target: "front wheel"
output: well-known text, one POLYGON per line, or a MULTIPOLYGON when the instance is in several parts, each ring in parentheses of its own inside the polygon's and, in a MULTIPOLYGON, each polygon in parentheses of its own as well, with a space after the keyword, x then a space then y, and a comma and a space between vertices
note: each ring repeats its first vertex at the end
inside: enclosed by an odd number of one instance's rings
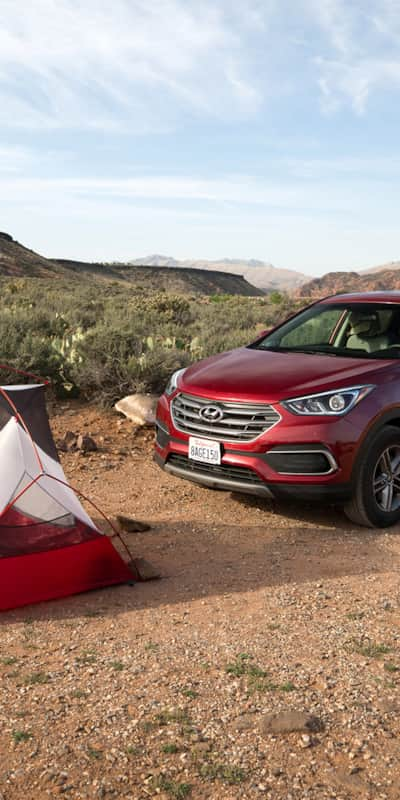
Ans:
POLYGON ((387 426, 378 433, 365 454, 359 469, 352 499, 348 502, 344 508, 346 514, 351 521, 357 524, 369 527, 388 527, 400 521, 400 430, 391 426, 387 426))

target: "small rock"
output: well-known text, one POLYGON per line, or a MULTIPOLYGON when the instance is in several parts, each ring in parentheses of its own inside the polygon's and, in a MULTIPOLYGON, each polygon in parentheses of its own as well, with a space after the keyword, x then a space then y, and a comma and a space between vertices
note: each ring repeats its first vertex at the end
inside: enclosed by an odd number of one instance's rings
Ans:
POLYGON ((324 728, 323 722, 317 717, 304 712, 294 711, 284 711, 274 714, 268 714, 263 716, 260 725, 261 733, 266 734, 283 734, 297 731, 314 732, 321 732, 324 728))
POLYGON ((127 516, 118 514, 116 516, 117 525, 122 531, 130 533, 135 532, 143 532, 147 531, 151 529, 150 525, 127 516))
POLYGON ((254 727, 255 720, 255 716, 252 714, 244 714, 236 719, 235 724, 236 730, 241 731, 248 730, 254 727))
POLYGON ((360 794, 364 797, 369 796, 368 793, 372 788, 370 784, 362 778, 359 771, 355 772, 353 771, 347 772, 343 769, 338 769, 333 772, 332 777, 335 784, 341 789, 345 789, 349 792, 353 793, 360 794))
POLYGON ((198 756, 202 756, 208 753, 212 748, 212 746, 210 742, 206 741, 195 743, 192 748, 193 754, 194 754, 198 756))
POLYGON ((57 441, 57 448, 63 452, 68 452, 76 448, 77 442, 77 435, 69 429, 61 439, 57 441))
POLYGON ((154 580, 161 577, 159 571, 151 565, 148 561, 143 558, 139 558, 132 559, 132 560, 128 565, 133 571, 137 573, 142 581, 154 580))
POLYGON ((77 439, 76 445, 79 451, 86 452, 92 452, 98 449, 97 445, 94 439, 88 435, 84 434, 80 434, 77 439))
POLYGON ((393 714, 400 715, 400 705, 393 701, 386 698, 381 698, 378 702, 378 706, 381 713, 386 714, 393 714))

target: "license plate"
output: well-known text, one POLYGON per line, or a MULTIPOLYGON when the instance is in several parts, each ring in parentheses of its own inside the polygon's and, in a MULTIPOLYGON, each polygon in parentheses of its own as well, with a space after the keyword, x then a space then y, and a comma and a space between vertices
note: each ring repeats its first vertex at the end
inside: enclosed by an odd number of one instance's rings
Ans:
POLYGON ((221 462, 221 447, 219 442, 195 437, 189 437, 189 448, 188 453, 189 459, 200 462, 219 465, 221 462))

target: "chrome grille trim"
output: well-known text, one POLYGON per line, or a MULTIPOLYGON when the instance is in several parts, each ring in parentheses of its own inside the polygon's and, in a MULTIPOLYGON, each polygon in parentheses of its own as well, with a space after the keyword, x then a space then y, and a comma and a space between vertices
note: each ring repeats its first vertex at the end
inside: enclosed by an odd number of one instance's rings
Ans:
POLYGON ((236 442, 251 442, 270 429, 281 420, 281 416, 277 410, 269 404, 262 404, 218 401, 214 399, 194 396, 184 393, 178 393, 171 402, 171 413, 173 422, 176 429, 187 434, 197 436, 205 435, 218 440, 236 442), (202 408, 209 405, 216 406, 222 410, 224 415, 223 419, 214 423, 201 418, 199 413, 202 408))

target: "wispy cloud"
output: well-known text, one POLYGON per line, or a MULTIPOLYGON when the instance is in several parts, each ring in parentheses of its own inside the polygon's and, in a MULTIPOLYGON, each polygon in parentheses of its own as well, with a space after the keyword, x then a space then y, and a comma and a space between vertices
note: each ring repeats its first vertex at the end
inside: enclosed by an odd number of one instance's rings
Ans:
POLYGON ((357 0, 350 2, 343 0, 306 0, 306 4, 324 37, 314 60, 318 75, 318 84, 321 92, 322 108, 328 112, 335 112, 343 106, 350 105, 354 112, 360 115, 364 113, 374 92, 398 90, 400 86, 400 8, 398 2, 393 0, 357 0), (322 46, 324 41, 328 44, 328 50, 322 46))
POLYGON ((207 245, 209 255, 245 253, 304 267, 307 259, 347 263, 347 247, 355 264, 366 252, 366 261, 386 243, 385 259, 398 256, 397 212, 400 165, 397 157, 396 126, 386 125, 385 113, 396 119, 400 89, 400 0, 148 0, 0 0, 0 226, 42 251, 45 240, 54 252, 84 254, 89 258, 117 255, 116 244, 127 254, 158 250, 195 256, 207 245))
POLYGON ((100 211, 104 203, 124 203, 134 209, 146 207, 148 212, 169 202, 177 216, 183 211, 201 211, 220 214, 225 211, 236 213, 247 213, 252 209, 262 210, 268 215, 277 210, 311 212, 317 215, 353 215, 355 192, 343 197, 336 184, 333 165, 304 163, 282 165, 281 175, 273 175, 268 179, 236 174, 219 178, 206 178, 177 175, 151 175, 134 178, 105 179, 101 178, 12 178, 2 180, 2 187, 10 202, 38 202, 44 207, 58 206, 73 203, 78 210, 89 202, 100 211), (329 182, 324 181, 324 170, 329 182), (327 200, 327 187, 331 199, 327 200), (283 168, 287 173, 283 179, 283 168))
POLYGON ((0 116, 2 124, 27 127, 127 127, 140 131, 168 127, 178 110, 232 118, 255 111, 261 102, 261 93, 246 70, 247 53, 240 25, 245 13, 229 15, 223 3, 205 0, 200 4, 183 0, 116 0, 86 0, 82 3, 71 0, 34 0, 24 5, 23 14, 14 0, 0 0, 0 116))
POLYGON ((340 54, 346 57, 349 53, 353 51, 355 46, 354 27, 356 21, 355 4, 351 4, 345 0, 309 0, 309 6, 312 14, 316 22, 327 37, 331 46, 340 54))
POLYGON ((323 109, 332 112, 345 105, 359 114, 364 112, 373 93, 383 87, 398 90, 400 65, 400 10, 397 0, 298 0, 248 0, 234 3, 224 0, 113 0, 32 0, 22 8, 15 0, 0 0, 0 120, 2 128, 51 129, 83 128, 108 131, 161 132, 173 129, 182 118, 236 121, 261 112, 266 98, 283 92, 294 95, 306 78, 310 82, 310 60, 316 73, 310 96, 318 103, 318 86, 323 109))
POLYGON ((384 60, 364 58, 354 63, 345 63, 323 60, 317 62, 321 69, 322 75, 319 81, 319 85, 323 96, 323 108, 329 112, 338 110, 343 103, 350 103, 353 109, 357 114, 361 115, 366 111, 369 100, 374 92, 396 90, 400 89, 400 56, 398 60, 384 60))

